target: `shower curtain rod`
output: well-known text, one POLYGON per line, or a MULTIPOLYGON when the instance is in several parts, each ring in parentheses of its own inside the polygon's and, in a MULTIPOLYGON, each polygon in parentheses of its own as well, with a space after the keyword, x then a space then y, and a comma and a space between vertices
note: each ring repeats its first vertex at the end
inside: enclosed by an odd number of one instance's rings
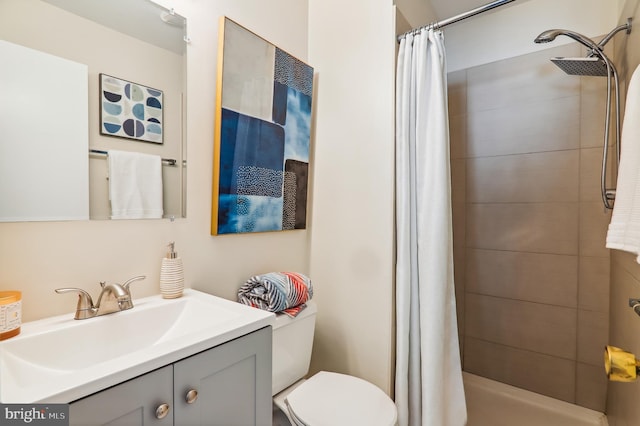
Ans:
POLYGON ((460 14, 444 20, 433 23, 428 24, 411 30, 406 32, 398 37, 398 42, 408 34, 417 32, 423 29, 431 27, 441 28, 479 14, 490 10, 511 2, 516 0, 497 0, 492 2, 460 14))

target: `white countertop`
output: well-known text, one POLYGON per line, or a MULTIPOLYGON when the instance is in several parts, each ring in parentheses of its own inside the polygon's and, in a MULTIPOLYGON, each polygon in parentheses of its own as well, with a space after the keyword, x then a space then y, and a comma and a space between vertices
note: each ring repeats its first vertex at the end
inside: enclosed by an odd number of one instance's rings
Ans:
POLYGON ((275 320, 274 314, 191 289, 186 289, 183 297, 176 299, 163 299, 160 295, 134 300, 134 307, 129 310, 83 320, 73 320, 73 313, 24 323, 18 336, 0 342, 0 403, 68 403, 114 385, 273 324, 275 320))

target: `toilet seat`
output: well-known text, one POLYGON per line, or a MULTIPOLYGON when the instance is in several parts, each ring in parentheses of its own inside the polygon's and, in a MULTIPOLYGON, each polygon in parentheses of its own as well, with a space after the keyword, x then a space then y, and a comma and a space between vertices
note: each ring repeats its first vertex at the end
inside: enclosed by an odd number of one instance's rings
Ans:
POLYGON ((394 403, 383 391, 376 386, 364 380, 351 376, 337 373, 321 371, 302 383, 286 396, 285 403, 289 411, 290 419, 302 426, 338 426, 342 425, 393 426, 397 419, 397 411, 394 403))

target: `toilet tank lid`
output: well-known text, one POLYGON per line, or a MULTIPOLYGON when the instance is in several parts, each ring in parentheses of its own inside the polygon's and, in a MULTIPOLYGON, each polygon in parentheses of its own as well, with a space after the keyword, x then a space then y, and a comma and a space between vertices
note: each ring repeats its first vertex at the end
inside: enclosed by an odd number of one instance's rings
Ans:
POLYGON ((316 314, 317 312, 317 303, 313 300, 308 300, 306 303, 306 308, 301 311, 296 317, 292 318, 287 315, 282 313, 276 314, 276 319, 273 328, 276 329, 285 325, 289 324, 293 322, 316 314))

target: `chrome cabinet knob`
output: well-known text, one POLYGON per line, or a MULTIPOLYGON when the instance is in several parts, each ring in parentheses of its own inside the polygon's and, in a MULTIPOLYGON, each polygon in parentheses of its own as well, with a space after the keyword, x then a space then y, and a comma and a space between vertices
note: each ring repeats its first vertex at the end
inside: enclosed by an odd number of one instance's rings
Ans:
POLYGON ((167 416, 168 412, 169 414, 170 409, 169 405, 165 403, 163 403, 156 408, 155 414, 157 419, 162 419, 167 416))
POLYGON ((186 394, 185 399, 188 404, 192 404, 193 403, 197 400, 198 396, 198 392, 194 389, 190 389, 186 394))

